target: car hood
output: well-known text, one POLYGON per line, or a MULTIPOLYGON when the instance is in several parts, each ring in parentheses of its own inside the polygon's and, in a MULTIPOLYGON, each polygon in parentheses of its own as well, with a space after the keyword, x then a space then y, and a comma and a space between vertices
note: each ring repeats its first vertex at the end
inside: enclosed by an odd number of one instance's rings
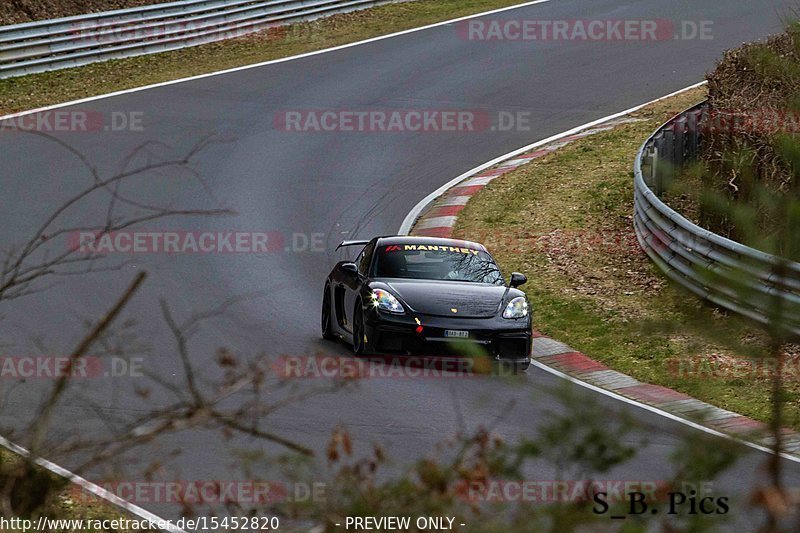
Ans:
POLYGON ((505 286, 476 283, 427 280, 404 280, 394 279, 382 281, 412 310, 421 314, 466 318, 488 318, 496 315, 507 290, 505 286))

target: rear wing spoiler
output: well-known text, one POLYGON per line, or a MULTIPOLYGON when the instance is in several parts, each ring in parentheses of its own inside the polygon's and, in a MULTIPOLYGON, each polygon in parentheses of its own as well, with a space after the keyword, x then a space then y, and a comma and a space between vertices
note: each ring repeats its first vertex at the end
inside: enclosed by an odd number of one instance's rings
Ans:
POLYGON ((369 240, 353 240, 349 241, 345 240, 346 241, 342 241, 337 247, 336 250, 338 250, 343 247, 358 246, 364 246, 370 242, 369 240))

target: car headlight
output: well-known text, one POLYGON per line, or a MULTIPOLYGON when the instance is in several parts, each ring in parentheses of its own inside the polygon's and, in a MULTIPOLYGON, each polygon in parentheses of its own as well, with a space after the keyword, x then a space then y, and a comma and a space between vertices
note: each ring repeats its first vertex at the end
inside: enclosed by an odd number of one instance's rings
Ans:
POLYGON ((372 292, 372 297, 374 306, 381 310, 393 313, 403 313, 404 309, 396 297, 387 291, 380 289, 374 289, 372 292))
POLYGON ((524 317, 528 316, 529 310, 529 306, 526 297, 521 296, 512 299, 506 306, 502 314, 503 318, 510 319, 524 318, 524 317))

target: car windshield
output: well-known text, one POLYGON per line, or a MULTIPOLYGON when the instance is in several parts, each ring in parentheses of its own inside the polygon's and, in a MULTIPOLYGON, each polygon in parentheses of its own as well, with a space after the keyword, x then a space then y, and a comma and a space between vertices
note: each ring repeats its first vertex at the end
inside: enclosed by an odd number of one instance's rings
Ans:
POLYGON ((489 254, 484 251, 466 247, 416 244, 401 244, 397 245, 386 245, 379 248, 375 273, 376 277, 422 279, 484 283, 501 285, 504 283, 501 272, 489 254))

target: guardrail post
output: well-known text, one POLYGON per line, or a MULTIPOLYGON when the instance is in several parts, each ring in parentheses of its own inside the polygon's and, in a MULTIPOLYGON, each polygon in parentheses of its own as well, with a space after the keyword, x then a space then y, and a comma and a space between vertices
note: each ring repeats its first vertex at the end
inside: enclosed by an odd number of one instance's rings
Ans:
POLYGON ((683 167, 687 151, 686 140, 687 120, 685 116, 679 118, 674 122, 672 130, 674 137, 674 145, 672 162, 675 169, 679 169, 683 167))
POLYGON ((699 145, 698 141, 699 131, 698 132, 699 124, 699 116, 698 112, 691 112, 687 114, 687 132, 686 147, 687 159, 694 161, 699 157, 699 145))
POLYGON ((653 161, 654 173, 654 177, 652 187, 654 193, 658 196, 662 194, 664 181, 670 178, 670 163, 672 148, 672 139, 667 140, 667 131, 662 131, 654 138, 655 152, 653 161))
POLYGON ((644 181, 649 187, 653 187, 655 179, 657 155, 657 151, 653 143, 648 143, 643 151, 642 170, 644 181))

